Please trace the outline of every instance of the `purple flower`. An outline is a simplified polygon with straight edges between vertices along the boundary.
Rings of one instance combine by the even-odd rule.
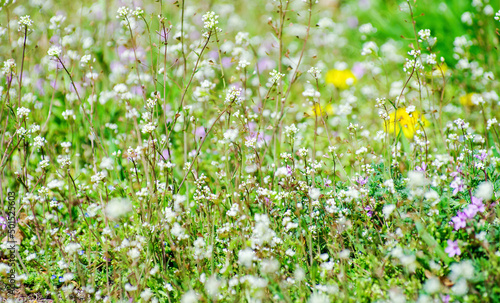
[[[368,177],[362,178],[363,177],[359,177],[354,180],[358,183],[358,184],[362,186],[366,184],[368,180]]]
[[[347,20],[347,25],[351,28],[356,28],[358,26],[359,22],[357,18],[358,17],[348,17]]]
[[[367,211],[367,216],[370,217],[372,217],[373,213],[372,208],[371,206],[367,206],[363,208]]]
[[[464,210],[463,212],[468,219],[470,219],[474,218],[478,211],[478,207],[477,206],[473,204],[469,204]]]
[[[212,50],[214,51],[210,51],[208,54],[208,57],[213,60],[215,61],[218,60],[219,56],[219,54],[216,50]]]
[[[422,163],[422,164],[419,168],[417,165],[416,170],[417,171],[425,172],[427,167],[426,163]]]
[[[441,295],[441,299],[443,303],[449,303],[450,299],[450,295]]]
[[[130,88],[130,92],[135,95],[137,96],[141,96],[143,94],[143,90],[141,86],[139,85],[135,85],[137,86],[133,86]]]
[[[252,132],[254,132],[257,126],[258,125],[254,122],[249,122],[247,125],[248,129]]]
[[[200,36],[201,36],[199,31],[192,31],[189,35],[190,39],[192,40],[196,40],[200,38]]]
[[[327,177],[324,181],[324,186],[326,187],[330,187],[332,183],[333,182],[329,179],[328,175]]]
[[[164,151],[163,149],[162,155],[164,159],[168,159],[170,158],[170,154],[169,150],[165,149]]]
[[[77,91],[80,96],[83,96],[84,94],[84,89],[81,83],[79,82],[75,82],[74,85],[75,83],[75,88],[74,86],[72,85],[69,86],[69,91],[73,93],[76,93],[75,89],[76,86]],[[61,67],[62,69],[62,66]]]
[[[222,63],[222,64],[224,68],[228,68],[233,64],[232,59],[233,58],[225,57],[221,59]]]
[[[487,155],[488,154],[484,151],[482,151],[480,155],[474,155],[474,157],[481,161],[484,161],[486,159]]]
[[[365,69],[362,63],[358,62],[354,63],[352,71],[352,72],[358,79],[362,77],[365,73]]]
[[[463,212],[460,212],[456,215],[458,216],[453,217],[452,220],[454,225],[454,229],[457,230],[465,227],[466,225],[466,221],[467,217],[466,216]]]
[[[485,208],[481,198],[477,198],[473,196],[472,195],[471,201],[473,206],[474,204],[477,208],[477,211],[480,212],[484,212],[485,210]]]
[[[450,186],[454,189],[453,191],[453,195],[455,195],[459,192],[463,191],[465,187],[463,183],[459,177],[456,177],[452,182]]]
[[[458,241],[456,241],[448,240],[447,243],[448,245],[446,249],[445,250],[446,253],[448,253],[449,257],[452,257],[456,255],[459,256],[461,253],[461,251],[459,247],[458,246]]]
[[[462,171],[463,170],[459,167],[458,167],[456,172],[452,172],[450,175],[453,177],[455,177],[459,175]]]
[[[0,226],[1,226],[4,231],[6,227],[6,221],[4,217],[0,216]]]
[[[205,128],[203,126],[199,126],[201,127],[195,128],[197,129],[193,131],[194,136],[195,134],[196,139],[201,139],[201,140],[205,138],[206,134]]]
[[[264,57],[264,58],[258,61],[257,66],[260,72],[267,70],[273,69],[276,65],[275,61],[274,61],[267,57]]]

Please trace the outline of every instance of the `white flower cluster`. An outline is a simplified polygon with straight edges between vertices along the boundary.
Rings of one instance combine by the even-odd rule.
[[[119,19],[127,18],[131,13],[132,15],[132,10],[130,8],[123,6],[121,7],[119,7],[117,11],[117,14],[116,18]]]
[[[7,59],[9,60],[4,61],[3,65],[2,72],[4,75],[8,75],[15,72],[16,64],[14,59]]]
[[[292,124],[289,126],[285,126],[285,128],[284,132],[286,136],[290,138],[294,138],[296,134],[297,134],[299,130],[295,125],[296,124]]]
[[[195,90],[193,93],[193,97],[196,101],[201,102],[207,102],[210,100],[211,96],[211,90],[213,90],[214,89],[216,85],[208,80],[204,80],[198,88],[197,86]]]
[[[204,28],[210,31],[217,29],[216,25],[218,24],[218,20],[219,16],[214,13],[216,12],[210,11],[209,11],[202,16],[202,20],[204,23]]]
[[[238,136],[239,132],[238,129],[230,129],[226,131],[223,136],[227,141],[232,142],[236,140]]]
[[[241,45],[244,46],[248,45],[249,39],[249,33],[247,32],[238,32],[236,36],[235,37],[235,42],[237,45]]]
[[[241,88],[237,88],[233,86],[231,88],[230,86],[228,93],[227,91],[226,97],[224,103],[227,105],[231,104],[232,102],[236,102],[238,105],[241,101],[241,99],[240,97],[242,89]]]
[[[34,138],[34,144],[33,144],[35,148],[39,149],[44,146],[47,141],[46,139],[40,136],[38,136]]]
[[[62,15],[57,15],[52,17],[51,16],[50,22],[49,29],[54,30],[55,30],[59,29],[61,25],[66,19],[66,17]]]
[[[31,111],[27,108],[23,107],[18,107],[17,110],[17,117],[21,119],[24,117],[28,117],[28,116]]]
[[[321,78],[321,70],[319,68],[315,67],[311,67],[308,71],[309,75],[310,73],[312,77],[317,80]]]
[[[89,61],[90,63],[91,57],[92,56],[88,54],[83,56],[82,56],[80,60],[80,65],[82,66],[86,65]]]
[[[76,117],[73,110],[65,110],[62,114],[62,115],[64,119],[64,120],[68,120],[68,118],[73,118],[73,120],[77,118]]]
[[[376,43],[372,41],[371,41],[364,43],[363,46],[361,53],[361,55],[366,56],[371,54],[375,54],[377,53],[379,49]]]
[[[47,52],[49,56],[53,56],[58,57],[61,55],[62,51],[61,47],[59,46],[51,46],[48,51],[49,52]]]
[[[140,7],[136,7],[136,8],[132,13],[134,16],[139,17],[143,15],[144,14],[144,10]]]
[[[142,133],[146,134],[150,134],[151,133],[156,129],[156,125],[152,122],[150,122],[146,124],[142,127]]]
[[[312,88],[308,88],[301,94],[305,97],[314,98],[319,98],[321,96],[320,92],[319,92]]]
[[[268,82],[268,86],[270,87],[274,85],[280,81],[285,75],[275,70],[274,70],[270,72],[270,77]]]
[[[29,15],[24,15],[26,16],[21,16],[19,22],[18,20],[19,27],[19,31],[24,30],[22,29],[27,28],[33,25],[33,21],[31,19]]]

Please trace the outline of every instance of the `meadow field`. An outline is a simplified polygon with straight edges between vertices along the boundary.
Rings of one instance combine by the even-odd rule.
[[[500,302],[500,1],[490,0],[91,0],[0,0],[0,302],[293,302],[316,303],[339,302]]]

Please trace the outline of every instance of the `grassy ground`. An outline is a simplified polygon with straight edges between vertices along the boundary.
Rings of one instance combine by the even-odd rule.
[[[500,302],[500,191],[499,47],[500,7],[495,1],[385,1],[379,0],[207,1],[19,1],[13,4],[3,0],[0,13],[0,97],[1,297],[19,301],[88,302],[404,302]]]

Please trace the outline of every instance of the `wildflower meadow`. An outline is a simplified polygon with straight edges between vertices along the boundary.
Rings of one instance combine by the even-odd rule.
[[[489,0],[0,0],[0,302],[301,302],[308,303],[347,302],[500,302],[500,1]]]

